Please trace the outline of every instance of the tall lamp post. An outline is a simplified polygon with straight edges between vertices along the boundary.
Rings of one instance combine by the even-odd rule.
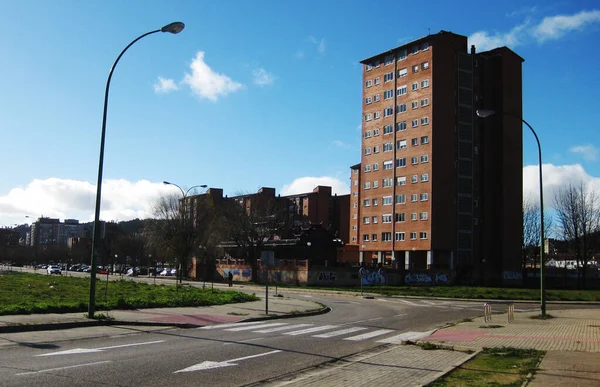
[[[538,148],[539,164],[539,188],[540,210],[540,286],[540,299],[541,313],[542,317],[546,317],[546,290],[544,284],[544,215],[543,192],[542,163],[542,154],[541,145],[537,134],[529,123],[521,117],[503,112],[500,114],[519,119],[531,130],[536,140]],[[476,111],[477,117],[486,118],[497,113],[493,110],[486,110],[482,109]]]
[[[190,191],[195,188],[207,188],[207,185],[204,184],[200,185],[196,185],[191,187],[185,192],[179,185],[167,181],[163,181],[163,184],[168,185],[172,185],[178,188],[181,192],[182,196],[181,209],[180,213],[182,226],[182,234],[185,230],[186,219],[185,216],[186,212],[185,203],[187,197]],[[180,257],[180,266],[177,273],[179,278],[179,282],[182,283],[183,273],[183,257]],[[182,237],[182,243],[186,243],[185,239]]]
[[[173,22],[159,29],[148,32],[136,38],[123,49],[110,69],[106,85],[105,92],[102,124],[100,150],[95,210],[94,224],[92,244],[91,269],[90,276],[90,289],[88,309],[88,318],[93,318],[95,311],[95,291],[96,265],[100,235],[100,218],[101,190],[103,166],[107,109],[110,83],[114,69],[125,52],[135,43],[139,40],[149,35],[160,32],[168,32],[173,34],[177,34],[183,30],[185,26],[183,22]]]

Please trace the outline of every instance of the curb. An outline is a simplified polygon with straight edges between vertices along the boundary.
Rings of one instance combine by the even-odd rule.
[[[238,322],[246,322],[263,321],[268,320],[283,319],[299,317],[306,317],[324,314],[328,313],[332,310],[329,306],[325,306],[318,310],[314,311],[302,312],[294,314],[278,315],[272,316],[254,317],[241,320]]]

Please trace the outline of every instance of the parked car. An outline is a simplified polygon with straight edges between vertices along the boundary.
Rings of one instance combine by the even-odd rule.
[[[111,274],[111,273],[110,269],[103,268],[99,267],[97,270],[97,273],[100,274]]]
[[[47,267],[47,274],[57,274],[61,275],[62,274],[60,266],[55,265],[51,265]]]

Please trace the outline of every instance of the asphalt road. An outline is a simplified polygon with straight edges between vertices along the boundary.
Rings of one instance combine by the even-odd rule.
[[[325,315],[259,322],[209,326],[197,329],[178,329],[154,330],[119,327],[79,328],[78,339],[59,341],[57,332],[39,332],[23,333],[13,341],[20,345],[0,348],[0,386],[90,386],[101,385],[124,386],[143,386],[203,385],[220,386],[245,385],[281,377],[361,352],[382,349],[390,345],[399,345],[401,339],[416,339],[447,323],[482,314],[481,303],[453,301],[382,298],[369,299],[326,296],[296,295],[329,305],[333,310]],[[527,305],[524,309],[531,310],[533,305]]]

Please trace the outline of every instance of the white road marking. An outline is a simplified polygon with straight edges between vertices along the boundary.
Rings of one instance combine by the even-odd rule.
[[[378,330],[366,333],[360,335],[347,338],[343,339],[345,340],[354,341],[358,341],[378,336],[392,332],[394,332],[394,330],[386,329],[382,329]]]
[[[316,332],[331,329],[338,328],[338,325],[327,325],[323,326],[319,326],[311,328],[290,332],[286,332],[283,334],[290,335],[299,335]]]
[[[228,342],[223,344],[224,346],[231,345],[235,344],[244,343],[261,340],[265,338],[263,337],[259,337],[257,338],[253,338],[239,341],[235,342]]]
[[[437,303],[430,301],[424,300],[422,300],[420,301],[426,304],[433,305],[437,305]]]
[[[161,341],[156,341],[139,343],[135,343],[120,345],[106,347],[96,348],[88,348],[90,349],[82,348],[77,348],[69,350],[62,351],[50,353],[35,355],[35,357],[51,356],[60,355],[80,354],[89,353],[95,353],[110,349],[120,348],[136,346],[153,344],[160,343],[164,342],[166,340],[159,340]]]
[[[227,331],[236,332],[238,331],[251,330],[259,328],[263,328],[279,326],[284,325],[290,325],[287,323],[266,323],[268,324],[255,325],[251,326],[247,326],[232,328],[224,329]]]
[[[427,336],[431,335],[434,331],[429,331],[425,332],[407,332],[380,340],[376,342],[380,343],[401,344],[403,341],[412,340],[418,340]]]
[[[350,327],[352,328],[348,328],[336,331],[326,333],[317,335],[313,335],[313,337],[324,338],[328,338],[342,335],[358,331],[367,329],[368,328],[358,327]]]
[[[424,307],[428,307],[425,305],[419,304],[411,301],[405,300],[399,300],[395,302],[407,304],[413,306]]]
[[[49,372],[62,370],[80,367],[86,366],[97,365],[106,363],[110,363],[112,361],[101,361],[99,362],[90,363],[75,365],[62,367],[42,370],[30,372],[20,373],[15,374],[15,376],[29,375],[33,374]]]
[[[231,327],[240,326],[255,325],[262,324],[265,322],[263,321],[254,321],[256,322],[252,322],[232,323],[220,324],[201,327],[197,329],[209,330],[212,329],[217,329]]]
[[[351,322],[342,324],[340,325],[344,325],[357,324],[363,322],[378,320],[383,319],[383,317],[378,317],[376,318],[368,319],[356,321]]]
[[[282,352],[280,349],[260,354],[252,355],[220,362],[206,361],[186,368],[181,370],[176,371],[173,373],[189,372],[217,368],[233,366],[238,365],[233,362],[238,362],[243,360],[270,355],[275,353]]]
[[[379,298],[375,300],[383,302],[390,302],[388,300]]]
[[[275,332],[300,328],[312,326],[315,324],[293,324],[295,325],[290,325],[281,327],[277,327],[273,328],[265,329],[254,331],[252,332],[259,333],[270,333]]]
[[[405,313],[401,313],[403,314],[398,314],[391,317],[398,317],[408,315]]]

